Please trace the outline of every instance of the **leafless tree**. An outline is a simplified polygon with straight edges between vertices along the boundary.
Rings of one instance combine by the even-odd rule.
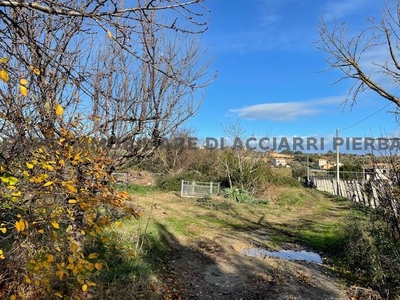
[[[206,75],[209,64],[196,37],[207,29],[208,20],[206,7],[202,5],[203,0],[184,1],[174,0],[139,0],[127,3],[119,0],[102,1],[98,0],[86,0],[54,1],[47,0],[39,2],[9,1],[0,1],[0,69],[5,70],[8,78],[0,87],[0,126],[2,140],[15,141],[6,153],[10,158],[26,146],[20,140],[53,138],[59,136],[60,123],[73,129],[79,119],[86,122],[85,128],[74,128],[76,132],[106,139],[109,147],[115,144],[130,142],[135,146],[124,157],[145,157],[153,152],[162,137],[176,128],[196,113],[202,101],[204,89],[214,77]],[[53,113],[58,103],[67,111],[62,121]],[[139,137],[146,137],[148,142],[140,145],[133,141]],[[21,86],[29,91],[27,96],[20,94]]]
[[[385,6],[380,20],[369,19],[369,25],[359,33],[353,36],[349,36],[349,29],[346,23],[338,23],[334,21],[332,27],[330,22],[322,20],[319,25],[320,40],[318,47],[328,55],[327,61],[330,69],[340,70],[343,75],[338,81],[349,79],[353,80],[354,84],[350,90],[345,104],[353,105],[361,93],[367,91],[372,91],[397,106],[397,114],[400,108],[400,99],[397,93],[400,83],[400,1],[396,0],[385,1]],[[377,211],[382,213],[382,218],[392,229],[394,237],[398,239],[400,235],[399,200],[399,172],[398,155],[391,153],[381,153],[381,157],[386,157],[390,170],[391,177],[383,180],[379,179],[375,184],[378,188],[380,204]]]
[[[225,174],[228,180],[230,188],[236,187],[247,191],[254,195],[263,191],[266,180],[270,173],[269,167],[264,159],[264,154],[260,151],[247,149],[245,133],[246,133],[239,119],[235,122],[230,120],[223,125],[223,130],[228,140],[232,141],[232,146],[222,150],[219,156],[219,160],[222,170]]]
[[[141,53],[140,61],[122,52],[116,54],[113,42],[109,46],[108,51],[100,51],[96,67],[102,74],[97,77],[98,71],[94,72],[94,89],[93,116],[96,120],[93,132],[99,132],[109,140],[114,139],[113,143],[120,144],[131,144],[131,150],[125,154],[123,158],[135,157],[136,158],[145,157],[154,151],[160,144],[163,138],[173,135],[179,126],[196,113],[203,99],[204,89],[211,81],[205,77],[210,61],[204,61],[204,53],[195,37],[187,35],[187,33],[170,35],[164,29],[156,28],[156,15],[154,11],[144,16],[139,26],[137,46],[137,53]]]
[[[195,151],[199,150],[197,146],[197,141],[194,135],[194,130],[187,128],[181,128],[164,138],[161,147],[157,149],[156,153],[156,157],[162,164],[164,170],[169,174],[173,175],[178,174],[183,171],[187,171],[190,167],[194,160],[198,159]]]
[[[387,1],[380,22],[369,18],[369,25],[359,33],[350,37],[348,25],[344,22],[339,24],[337,21],[327,22],[323,18],[319,25],[319,32],[320,40],[318,44],[318,48],[325,52],[328,56],[326,60],[330,69],[335,69],[340,70],[343,75],[337,82],[346,79],[351,79],[354,83],[348,94],[345,104],[353,105],[356,101],[360,93],[370,90],[375,92],[382,97],[400,107],[400,98],[395,94],[400,82],[400,62],[399,58],[400,42],[399,34],[400,22],[400,1]]]

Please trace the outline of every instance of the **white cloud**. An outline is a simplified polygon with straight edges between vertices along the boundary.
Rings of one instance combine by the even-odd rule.
[[[321,113],[323,111],[322,107],[334,104],[339,104],[343,102],[345,98],[344,96],[335,96],[333,97],[320,98],[308,101],[300,102],[285,102],[267,103],[247,106],[239,109],[232,109],[228,112],[235,114],[240,118],[252,120],[263,120],[267,119],[277,121],[288,121],[303,117],[307,117]]]
[[[262,24],[263,26],[267,26],[277,22],[281,20],[282,16],[280,14],[273,12],[265,12],[263,16],[263,20]]]
[[[267,51],[279,48],[287,48],[289,44],[289,41],[285,33],[274,33],[270,30],[250,30],[246,31],[234,32],[227,34],[218,34],[218,40],[221,42],[214,45],[218,50],[225,52],[238,52],[241,54],[246,54],[250,52],[257,51],[255,52],[263,51]]]
[[[327,21],[333,20],[334,18],[339,19],[345,17],[354,13],[356,13],[366,5],[372,2],[371,0],[341,0],[339,1],[336,0],[328,2],[325,6],[322,7],[322,12],[324,16],[324,19]]]

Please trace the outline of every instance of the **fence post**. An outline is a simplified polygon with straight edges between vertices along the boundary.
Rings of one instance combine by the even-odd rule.
[[[213,182],[210,182],[210,195],[214,194],[213,193]]]
[[[183,197],[184,185],[184,180],[182,180],[181,183],[181,197]]]

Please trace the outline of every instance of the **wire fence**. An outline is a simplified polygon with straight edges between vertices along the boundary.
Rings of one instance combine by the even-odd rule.
[[[189,181],[182,180],[181,185],[181,197],[198,197],[210,195],[219,195],[220,191],[220,183],[207,182],[203,182]]]
[[[362,181],[371,179],[377,176],[377,172],[362,171],[364,172],[348,171],[339,171],[339,179],[346,180],[353,180]],[[335,171],[330,171],[320,170],[310,169],[308,175],[308,176],[311,180],[314,179],[336,179],[337,177],[337,172]]]

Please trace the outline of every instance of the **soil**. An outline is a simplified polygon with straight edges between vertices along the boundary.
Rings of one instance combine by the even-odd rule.
[[[167,266],[167,270],[164,280],[168,293],[163,295],[162,299],[271,299],[305,299],[309,300],[316,299],[350,299],[345,290],[334,276],[328,266],[312,262],[298,261],[289,261],[271,257],[248,257],[243,254],[243,249],[255,247],[253,234],[246,239],[246,234],[242,234],[241,238],[219,235],[212,238],[193,238],[174,242]],[[292,247],[297,250],[299,245]]]

